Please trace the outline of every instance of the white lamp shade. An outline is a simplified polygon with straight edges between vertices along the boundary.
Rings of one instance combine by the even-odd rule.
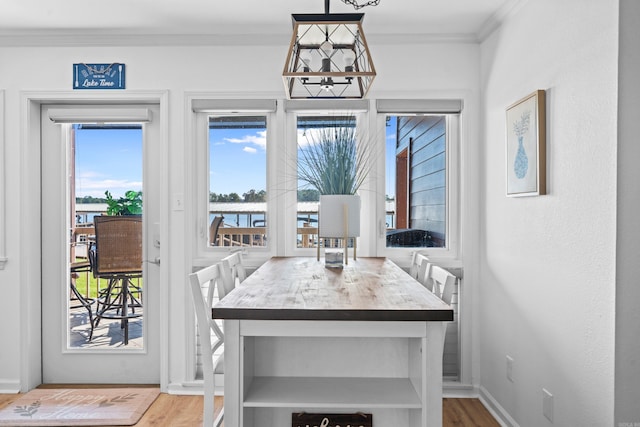
[[[361,205],[360,196],[356,195],[321,195],[319,207],[319,237],[327,237],[340,238],[345,236],[344,223],[345,225],[345,206],[347,210],[347,237],[360,237],[360,209]]]

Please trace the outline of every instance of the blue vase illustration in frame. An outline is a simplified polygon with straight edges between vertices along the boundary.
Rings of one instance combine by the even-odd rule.
[[[514,163],[514,173],[518,179],[522,179],[526,176],[528,169],[528,157],[524,148],[523,143],[523,137],[519,135],[518,140],[518,148]]]
[[[518,141],[518,147],[514,162],[514,173],[518,179],[522,179],[526,176],[529,167],[528,162],[528,157],[524,147],[524,135],[529,131],[530,117],[530,111],[524,111],[520,119],[515,122],[513,127],[514,133],[517,137]]]

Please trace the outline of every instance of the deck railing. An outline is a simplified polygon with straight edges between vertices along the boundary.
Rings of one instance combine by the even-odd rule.
[[[212,218],[217,215],[225,216],[225,222],[220,225],[215,240],[212,235],[209,240],[210,246],[266,247],[268,239],[267,229],[264,225],[266,214],[266,203],[215,203],[211,202],[209,208],[209,217]],[[317,202],[299,202],[297,212],[298,225],[305,224],[301,227],[297,227],[297,248],[316,248],[318,243],[317,214]],[[76,204],[77,226],[92,226],[93,216],[106,213],[107,204]],[[341,239],[325,239],[321,246],[330,247],[339,247]],[[394,218],[394,207],[391,202],[387,202],[387,217]],[[393,229],[393,218],[387,226],[389,230]],[[237,225],[247,224],[252,225],[247,227],[233,226],[234,222]]]
[[[216,240],[212,246],[231,246],[254,247],[263,247],[267,245],[266,227],[225,227],[221,226],[218,230]],[[309,248],[316,247],[318,230],[317,227],[297,227],[298,243],[298,247]]]

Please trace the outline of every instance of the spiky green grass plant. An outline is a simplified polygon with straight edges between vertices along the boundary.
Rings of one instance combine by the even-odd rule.
[[[307,144],[298,148],[298,179],[308,185],[318,190],[321,195],[352,195],[356,193],[363,183],[369,173],[371,166],[369,159],[370,147],[366,147],[361,143],[360,153],[357,149],[358,144],[355,123],[355,119],[338,117],[328,121],[326,127],[317,128],[307,133]],[[344,123],[354,123],[353,127]]]

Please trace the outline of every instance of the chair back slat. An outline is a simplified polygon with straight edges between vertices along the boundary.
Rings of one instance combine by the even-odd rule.
[[[241,252],[234,252],[234,253],[226,257],[221,260],[222,272],[222,288],[219,292],[219,297],[222,298],[232,291],[235,287],[246,279],[246,270]]]
[[[433,265],[431,268],[431,273],[430,275],[433,282],[433,292],[447,304],[451,304],[452,297],[455,285],[456,279],[454,275],[443,268],[442,267]]]
[[[413,278],[417,278],[419,264],[418,263],[418,258],[420,254],[417,252],[413,252],[410,266],[409,273]]]
[[[430,277],[431,265],[432,265],[428,257],[424,255],[420,254],[415,254],[413,263],[414,267],[414,273],[413,277],[429,290],[432,291],[433,289],[433,282]]]

